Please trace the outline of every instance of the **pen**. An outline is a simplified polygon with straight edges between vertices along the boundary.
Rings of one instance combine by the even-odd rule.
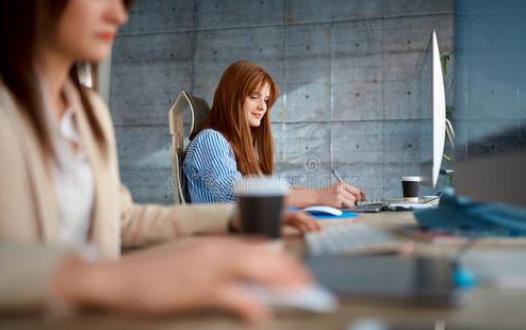
[[[341,177],[336,171],[334,168],[331,168],[331,171],[332,173],[335,177],[339,183],[343,183],[343,179]]]

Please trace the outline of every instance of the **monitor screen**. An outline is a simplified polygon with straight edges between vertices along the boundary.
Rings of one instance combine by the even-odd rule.
[[[440,54],[436,33],[434,30],[430,37],[419,80],[418,97],[419,112],[422,119],[420,127],[418,148],[420,175],[423,179],[423,183],[433,187],[435,187],[437,183],[444,150],[446,122],[446,107],[444,83]]]

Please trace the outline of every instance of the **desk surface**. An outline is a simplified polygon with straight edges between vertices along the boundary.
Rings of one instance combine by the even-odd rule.
[[[271,323],[263,325],[263,329],[343,329],[360,319],[375,317],[389,321],[423,325],[422,329],[433,329],[432,325],[436,321],[445,321],[447,325],[446,329],[451,329],[455,326],[460,326],[464,329],[526,329],[526,290],[507,290],[489,287],[482,287],[470,291],[462,297],[460,305],[454,308],[441,308],[419,307],[388,304],[378,301],[343,301],[337,312],[327,315],[318,315],[301,312],[279,312]],[[0,319],[0,328],[4,329],[95,329],[99,330],[114,329],[239,329],[246,327],[237,320],[218,313],[201,313],[160,319],[126,318],[109,315],[79,315],[68,319],[52,320],[37,317],[29,318]],[[357,219],[348,221],[362,221],[386,228],[397,228],[403,225],[413,224],[415,220],[410,212],[388,213],[364,214]],[[526,250],[524,241],[512,240],[489,240],[478,242],[474,249],[490,249],[496,247],[517,250]],[[448,253],[456,248],[449,246],[438,246],[423,242],[417,244],[417,253]],[[301,252],[302,244],[292,238],[288,243],[293,251]],[[330,226],[331,222],[323,221],[323,226]]]

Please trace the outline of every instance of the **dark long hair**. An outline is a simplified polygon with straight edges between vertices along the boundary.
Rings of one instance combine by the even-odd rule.
[[[0,0],[0,56],[0,75],[4,84],[9,90],[18,104],[18,109],[27,119],[34,130],[46,158],[53,155],[53,149],[50,134],[44,120],[43,98],[39,86],[38,78],[34,66],[36,54],[36,48],[39,31],[47,31],[53,32],[69,0]],[[107,139],[104,135],[102,127],[97,120],[87,95],[87,88],[81,85],[75,65],[73,65],[69,73],[70,77],[77,89],[92,132],[101,151],[105,154]]]
[[[238,169],[243,175],[257,175],[261,174],[271,175],[274,171],[274,146],[271,128],[270,116],[272,108],[279,95],[278,87],[271,76],[261,67],[253,63],[245,61],[238,61],[233,63],[226,69],[221,78],[215,93],[212,107],[207,119],[200,129],[211,128],[221,132],[229,142],[234,152]],[[263,118],[259,127],[250,127],[243,108],[246,97],[262,87],[267,82],[270,86],[270,95],[267,104],[267,111]]]

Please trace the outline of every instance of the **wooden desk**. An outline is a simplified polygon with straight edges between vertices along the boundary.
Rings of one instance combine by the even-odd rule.
[[[460,306],[453,308],[428,308],[381,303],[381,301],[344,301],[335,313],[328,315],[318,315],[299,312],[280,312],[272,322],[261,326],[262,329],[343,329],[360,319],[375,317],[396,322],[425,325],[421,329],[432,329],[435,321],[445,321],[448,329],[452,329],[456,326],[463,326],[467,329],[495,329],[499,330],[516,329],[526,330],[526,290],[505,290],[487,287],[482,287],[470,291],[463,298]],[[50,320],[37,317],[12,319],[0,319],[0,329],[95,329],[99,330],[125,329],[129,330],[138,329],[242,329],[246,326],[237,320],[218,313],[200,313],[159,319],[126,318],[109,315],[82,315],[60,320]],[[385,228],[395,228],[415,222],[412,213],[394,213],[365,214],[352,221],[364,221]],[[486,240],[475,244],[474,249],[489,249],[495,247],[526,250],[524,241],[512,240]],[[455,246],[435,246],[424,242],[415,244],[417,253],[448,253],[455,250]],[[301,251],[301,245],[298,240],[292,239],[288,242],[293,251]],[[330,226],[332,222],[322,221],[323,225]]]

